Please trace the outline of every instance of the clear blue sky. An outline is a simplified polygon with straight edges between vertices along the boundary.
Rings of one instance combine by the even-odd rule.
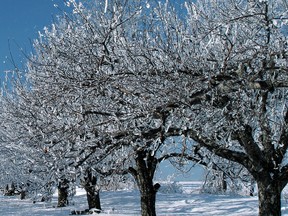
[[[31,53],[31,42],[29,41],[36,39],[38,36],[38,31],[42,31],[45,26],[49,26],[53,21],[53,17],[54,17],[62,13],[60,10],[54,7],[54,4],[56,4],[62,9],[67,10],[64,4],[65,0],[0,0],[0,80],[5,72],[6,71],[15,68],[11,62],[11,58],[10,51],[11,51],[13,58],[16,62],[17,66],[21,68],[26,61],[25,57],[20,49],[23,49],[24,52],[28,54]],[[179,4],[185,0],[174,0]]]
[[[64,0],[1,0],[0,11],[0,77],[3,77],[4,71],[11,69],[15,66],[9,62],[10,56],[10,50],[12,51],[12,55],[19,67],[21,67],[21,61],[26,62],[25,57],[21,53],[19,46],[27,53],[31,53],[31,45],[30,41],[38,37],[38,31],[42,31],[44,27],[50,25],[57,14],[61,14],[60,10],[54,7],[54,4],[58,4],[60,8],[65,9]],[[9,44],[9,40],[11,49],[9,49]]]
[[[14,67],[10,60],[10,50],[11,50],[13,58],[16,62],[17,66],[21,68],[21,61],[25,63],[26,62],[25,58],[21,52],[20,48],[22,48],[28,55],[31,51],[31,45],[30,40],[35,40],[38,36],[38,31],[42,31],[44,27],[50,25],[53,21],[53,16],[54,18],[62,12],[53,6],[56,4],[62,9],[67,10],[64,4],[65,0],[0,0],[0,79],[3,75],[4,71],[10,70]],[[184,2],[184,0],[174,0],[178,3],[176,5]],[[10,43],[10,49],[8,48]]]

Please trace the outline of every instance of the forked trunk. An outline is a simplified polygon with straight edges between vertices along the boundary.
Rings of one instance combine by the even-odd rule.
[[[259,181],[257,182],[258,188],[259,208],[259,216],[281,216],[281,194],[282,188],[276,183],[270,183],[264,180],[263,181]]]

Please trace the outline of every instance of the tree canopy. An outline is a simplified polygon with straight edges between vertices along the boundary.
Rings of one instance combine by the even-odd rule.
[[[147,200],[147,192],[153,200],[157,191],[153,182],[154,173],[158,163],[167,158],[179,156],[191,159],[199,163],[203,162],[203,152],[210,151],[209,155],[218,156],[240,164],[245,167],[257,182],[259,191],[260,215],[280,215],[280,193],[288,181],[286,153],[288,145],[287,126],[287,19],[288,5],[286,0],[207,0],[183,3],[181,11],[170,1],[165,2],[128,0],[122,1],[115,0],[92,3],[81,3],[71,0],[65,3],[73,8],[73,14],[66,14],[44,31],[34,43],[35,52],[28,61],[26,78],[27,84],[17,81],[13,92],[4,94],[3,104],[8,108],[1,114],[7,123],[2,129],[8,142],[42,151],[47,164],[57,171],[73,173],[91,166],[102,169],[103,173],[118,170],[128,170],[135,178],[143,196],[142,215],[155,215],[155,211],[148,213]],[[175,144],[175,137],[182,141],[183,145]]]

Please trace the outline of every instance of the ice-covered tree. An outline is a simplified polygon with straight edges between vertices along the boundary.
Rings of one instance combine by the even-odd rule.
[[[178,118],[175,125],[181,121],[183,130],[201,146],[226,159],[242,164],[254,178],[258,185],[259,207],[259,215],[281,215],[281,192],[288,180],[287,171],[287,53],[287,1],[252,1],[245,0],[235,1],[218,1],[208,0],[186,5],[188,11],[185,34],[180,34],[185,37],[181,44],[182,50],[173,53],[177,55],[177,60],[183,69],[183,73],[194,74],[194,79],[191,79],[187,86],[193,85],[193,89],[186,92],[182,90],[174,94],[179,96],[178,101],[179,107],[174,113]]]
[[[50,130],[49,124],[46,124],[43,115],[47,117],[37,105],[37,97],[32,97],[29,91],[24,90],[24,84],[17,78],[13,79],[13,91],[12,87],[3,91],[1,98],[1,118],[3,121],[1,125],[1,145],[3,149],[3,153],[7,159],[3,164],[6,168],[2,169],[3,172],[9,172],[5,175],[1,175],[1,183],[5,181],[3,178],[7,176],[9,180],[14,182],[21,187],[28,193],[30,197],[37,198],[32,195],[43,192],[46,193],[46,186],[52,182],[49,170],[50,168],[49,163],[47,163],[46,157],[48,149],[47,149],[42,141],[43,135],[42,131],[46,129]]]
[[[170,19],[174,26],[180,24],[171,7],[172,16],[168,16],[170,10],[167,3],[155,3],[154,8],[148,2],[136,1],[109,1],[109,4],[97,3],[88,9],[74,1],[68,1],[68,5],[73,5],[74,15],[68,15],[62,18],[44,31],[34,43],[35,53],[29,61],[27,74],[30,84],[29,89],[37,99],[41,107],[46,113],[53,129],[43,131],[44,138],[41,142],[55,158],[61,157],[65,159],[65,164],[55,163],[55,167],[77,167],[86,170],[85,166],[96,166],[113,153],[120,152],[117,158],[112,158],[113,163],[107,166],[107,172],[117,169],[127,170],[135,177],[141,193],[142,215],[155,215],[155,198],[159,185],[153,183],[154,173],[159,162],[170,157],[184,156],[179,150],[171,154],[170,150],[164,151],[162,147],[167,145],[167,139],[175,134],[174,130],[169,128],[171,119],[167,120],[169,113],[173,107],[169,106],[172,87],[156,94],[157,90],[170,85],[176,88],[180,88],[173,78],[175,73],[167,75],[165,71],[170,57],[162,50],[166,47],[157,47],[163,38],[167,37],[170,33],[162,13]],[[85,163],[94,159],[94,163]],[[174,67],[172,61],[169,66]],[[178,129],[175,135],[179,135]]]
[[[35,92],[31,91],[30,84],[26,82],[25,78],[20,76],[20,71],[18,71],[16,76],[11,77],[9,88],[5,89],[1,97],[1,117],[4,121],[1,125],[1,145],[10,151],[9,156],[12,160],[7,160],[7,166],[14,170],[15,175],[10,174],[10,179],[17,179],[16,183],[21,182],[26,191],[35,200],[49,201],[56,188],[61,189],[61,180],[65,179],[70,181],[74,181],[76,175],[74,166],[68,166],[74,163],[75,159],[72,160],[67,153],[67,149],[60,146],[71,142],[71,128],[65,127],[59,122],[59,118],[51,112],[44,106],[40,96]],[[58,145],[57,151],[50,151],[49,146]],[[67,203],[66,201],[62,202],[60,198],[58,203]],[[42,197],[37,197],[40,193]]]

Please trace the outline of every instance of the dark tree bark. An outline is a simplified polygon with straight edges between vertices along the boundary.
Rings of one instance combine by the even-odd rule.
[[[69,204],[68,200],[68,196],[69,182],[67,179],[62,179],[59,181],[58,188],[58,203],[57,207],[64,207],[68,205]]]
[[[160,188],[160,184],[156,183],[157,184],[153,184],[153,179],[156,168],[157,163],[158,163],[157,159],[153,156],[152,157],[151,152],[143,150],[138,150],[137,152],[136,163],[136,167],[134,168],[130,167],[129,170],[131,174],[132,174],[136,181],[140,191],[141,201],[141,215],[144,216],[156,216],[156,209],[155,205],[156,201],[156,194],[159,188]]]
[[[20,199],[23,200],[26,198],[26,191],[25,190],[21,190],[20,195]]]
[[[258,188],[259,210],[259,216],[281,216],[281,193],[283,189],[287,183],[286,176],[287,174],[283,175],[282,173],[277,170],[268,172],[264,170],[262,170],[254,173],[252,170],[252,173],[257,183]]]
[[[222,185],[221,183],[222,187],[222,191],[225,192],[227,191],[227,178],[225,174],[225,172],[222,177]]]
[[[87,196],[88,205],[89,209],[90,209],[94,208],[99,210],[99,214],[101,209],[100,195],[99,191],[100,191],[97,187],[97,178],[96,176],[92,174],[91,169],[87,169],[87,175],[82,183],[86,192]]]
[[[26,199],[27,192],[27,188],[24,186],[23,185],[20,189],[20,199],[22,200]]]
[[[282,189],[276,181],[276,183],[268,181],[264,178],[261,179],[263,180],[258,180],[257,182],[258,188],[259,208],[259,215],[262,216],[281,216],[281,193]]]

